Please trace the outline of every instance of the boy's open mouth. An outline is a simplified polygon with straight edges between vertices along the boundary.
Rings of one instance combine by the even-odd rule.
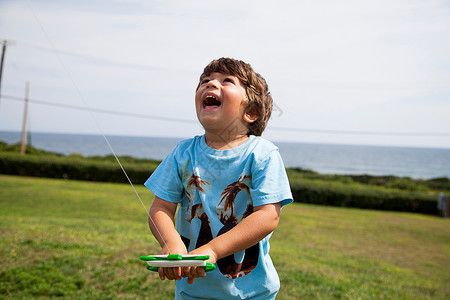
[[[211,95],[207,95],[204,100],[203,103],[203,108],[210,109],[217,108],[221,106],[221,103],[215,96]]]

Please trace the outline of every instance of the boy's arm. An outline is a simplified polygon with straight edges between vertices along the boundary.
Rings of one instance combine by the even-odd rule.
[[[177,204],[169,202],[155,196],[155,197],[149,212],[149,221],[148,219],[149,226],[153,234],[158,241],[162,248],[160,254],[168,254],[172,253],[181,254],[186,254],[187,250],[180,236],[175,228],[175,221],[174,217],[176,212]],[[181,279],[181,268],[159,268],[159,273],[161,280],[168,279]]]
[[[210,255],[210,259],[209,262],[214,263],[219,259],[246,249],[256,244],[269,234],[277,227],[279,219],[281,207],[281,203],[276,203],[272,204],[268,204],[255,207],[254,212],[244,219],[228,232],[218,236],[205,245],[194,250],[189,254]],[[188,282],[192,284],[196,277],[204,277],[206,274],[202,268],[187,267],[183,269],[183,275],[189,277]]]
[[[281,207],[281,203],[277,203],[273,204],[268,204],[255,207],[254,212],[237,224],[233,229],[217,237],[205,246],[208,246],[212,252],[216,254],[216,260],[238,252],[246,249],[256,244],[273,231],[274,231],[278,224]]]

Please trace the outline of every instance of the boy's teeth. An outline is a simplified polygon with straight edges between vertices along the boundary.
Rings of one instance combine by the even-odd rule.
[[[221,102],[215,97],[211,95],[209,95],[205,97],[204,105],[207,106],[220,106],[221,104]]]

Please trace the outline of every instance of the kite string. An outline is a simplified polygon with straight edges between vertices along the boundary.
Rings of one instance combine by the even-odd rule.
[[[58,52],[54,46],[49,36],[31,6],[28,0],[26,0],[29,8],[40,28],[47,40],[53,52],[56,56],[59,63],[69,78],[79,97],[89,112],[91,117],[96,125],[97,128],[102,137],[103,137],[115,159],[120,167],[128,182],[131,186],[149,218],[168,251],[171,252],[164,238],[143,202],[133,183],[132,182],[123,166],[106,136],[92,111],[90,109],[81,92],[71,74],[68,69],[65,65]]]

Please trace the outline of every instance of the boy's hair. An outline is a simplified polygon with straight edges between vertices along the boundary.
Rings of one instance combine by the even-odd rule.
[[[244,103],[245,108],[244,112],[252,116],[258,115],[257,120],[252,123],[249,123],[247,135],[253,135],[260,136],[263,132],[267,124],[272,112],[273,100],[269,91],[268,86],[264,78],[260,74],[255,72],[250,65],[240,60],[229,58],[221,58],[212,61],[205,67],[203,72],[200,77],[199,84],[196,90],[198,90],[200,84],[204,78],[215,72],[235,76],[238,78],[245,88],[247,99]]]

